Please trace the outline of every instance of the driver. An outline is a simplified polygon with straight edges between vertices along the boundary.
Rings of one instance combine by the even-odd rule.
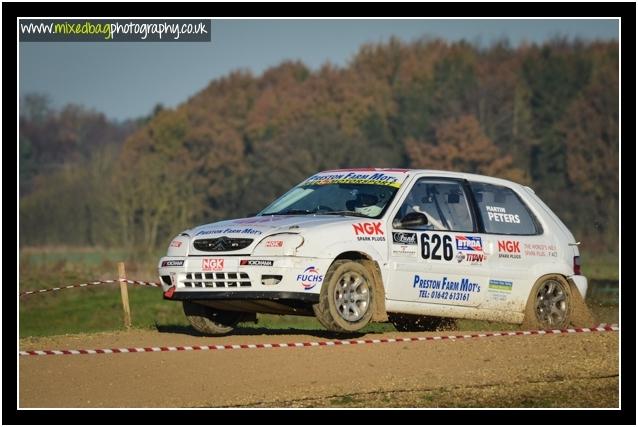
[[[375,195],[363,193],[358,193],[353,203],[355,212],[371,217],[376,217],[383,211],[384,201],[381,197],[381,199]]]
[[[447,228],[429,212],[436,212],[436,211],[432,204],[430,197],[426,192],[426,185],[416,185],[408,195],[405,202],[406,209],[404,215],[405,215],[411,212],[418,212],[424,214],[428,220],[428,226],[431,226],[435,230],[447,230]]]

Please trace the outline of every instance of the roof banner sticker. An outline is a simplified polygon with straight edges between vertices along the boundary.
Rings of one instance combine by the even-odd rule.
[[[316,185],[339,184],[359,184],[384,185],[399,188],[404,178],[404,174],[392,174],[380,172],[342,172],[338,173],[327,173],[314,175],[306,180],[302,185]]]

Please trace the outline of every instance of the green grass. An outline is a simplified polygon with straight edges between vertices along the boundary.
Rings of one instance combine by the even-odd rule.
[[[118,272],[117,263],[121,261],[125,262],[126,270],[129,275],[136,275],[139,279],[152,281],[157,279],[157,262],[163,254],[159,252],[150,254],[141,253],[137,251],[121,249],[85,248],[49,247],[45,248],[22,248],[19,255],[20,275],[25,275],[25,279],[20,281],[21,290],[32,288],[34,278],[38,280],[48,280],[60,285],[59,281],[68,278],[57,274],[64,274],[77,273],[82,275],[83,280],[97,279],[96,275],[111,278],[116,277]],[[41,274],[45,270],[52,274],[47,275]],[[91,273],[95,276],[85,276]]]
[[[65,263],[72,265],[80,265],[86,267],[98,267],[105,263],[113,263],[123,260],[128,259],[129,255],[127,251],[120,249],[75,248],[71,249],[62,247],[45,250],[29,249],[24,250],[21,254],[21,258],[25,258],[26,262],[38,266]]]
[[[111,331],[124,329],[119,285],[99,285],[94,287],[73,289],[21,297],[19,304],[20,337]],[[28,249],[20,252],[20,268],[19,285],[20,291],[41,289],[81,283],[92,280],[117,279],[117,261],[124,259],[134,259],[124,250],[82,249],[56,248],[51,250]],[[158,288],[129,286],[129,294],[133,327],[171,331],[181,331],[190,330],[180,303],[163,300]],[[293,333],[302,332],[325,334],[325,330],[314,317],[263,315],[258,315],[258,323],[240,323],[238,333]],[[617,259],[610,255],[595,258],[594,263],[590,256],[583,255],[585,274],[594,273],[609,279],[617,278]],[[126,263],[129,278],[148,281],[157,281],[155,264],[158,257],[153,256],[137,257],[137,261]],[[520,327],[512,324],[470,320],[457,320],[458,327],[462,330],[512,330]],[[590,305],[599,322],[614,323],[618,321],[618,305],[589,301]],[[368,333],[394,332],[395,328],[389,323],[372,323],[361,332]]]
[[[619,255],[615,253],[595,254],[587,252],[581,252],[580,257],[583,274],[589,279],[608,280],[619,280]]]
[[[74,289],[54,293],[22,297],[20,304],[20,337],[108,331],[123,329],[123,310],[118,286],[105,285],[103,289]],[[133,288],[129,287],[129,297],[132,314],[132,326],[138,328],[155,328],[157,324],[180,326],[187,326],[188,324],[181,311],[181,305],[162,300],[161,292],[155,288]]]
[[[20,297],[19,307],[20,337],[117,330],[123,328],[123,314],[119,286],[115,284],[65,290],[42,294]],[[117,279],[117,262],[126,259],[135,259],[127,251],[119,249],[54,248],[40,249],[28,248],[20,251],[19,292],[72,285],[94,280]],[[179,304],[163,301],[161,293],[158,288],[129,286],[129,295],[133,327],[151,328],[158,324],[187,325]],[[139,280],[157,281],[155,269],[156,257],[137,257],[138,261],[126,263],[128,277]]]

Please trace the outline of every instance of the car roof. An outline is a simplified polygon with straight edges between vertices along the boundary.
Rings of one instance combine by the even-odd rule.
[[[465,179],[471,181],[476,181],[511,186],[523,186],[515,182],[505,179],[483,175],[470,173],[439,170],[431,169],[418,169],[396,168],[350,168],[348,169],[338,169],[322,171],[318,173],[349,172],[376,172],[399,173],[410,175],[430,175],[450,178]]]

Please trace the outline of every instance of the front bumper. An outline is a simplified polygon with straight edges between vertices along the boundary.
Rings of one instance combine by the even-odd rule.
[[[332,260],[303,257],[201,256],[173,257],[161,257],[158,267],[161,285],[167,299],[175,300],[266,299],[277,299],[316,302],[318,297],[325,274]]]
[[[188,291],[174,292],[171,297],[165,296],[165,299],[176,300],[211,300],[253,300],[296,301],[308,302],[313,304],[319,302],[319,294],[315,293],[289,292],[282,292],[270,291],[266,292],[252,291],[198,291],[192,292]]]

